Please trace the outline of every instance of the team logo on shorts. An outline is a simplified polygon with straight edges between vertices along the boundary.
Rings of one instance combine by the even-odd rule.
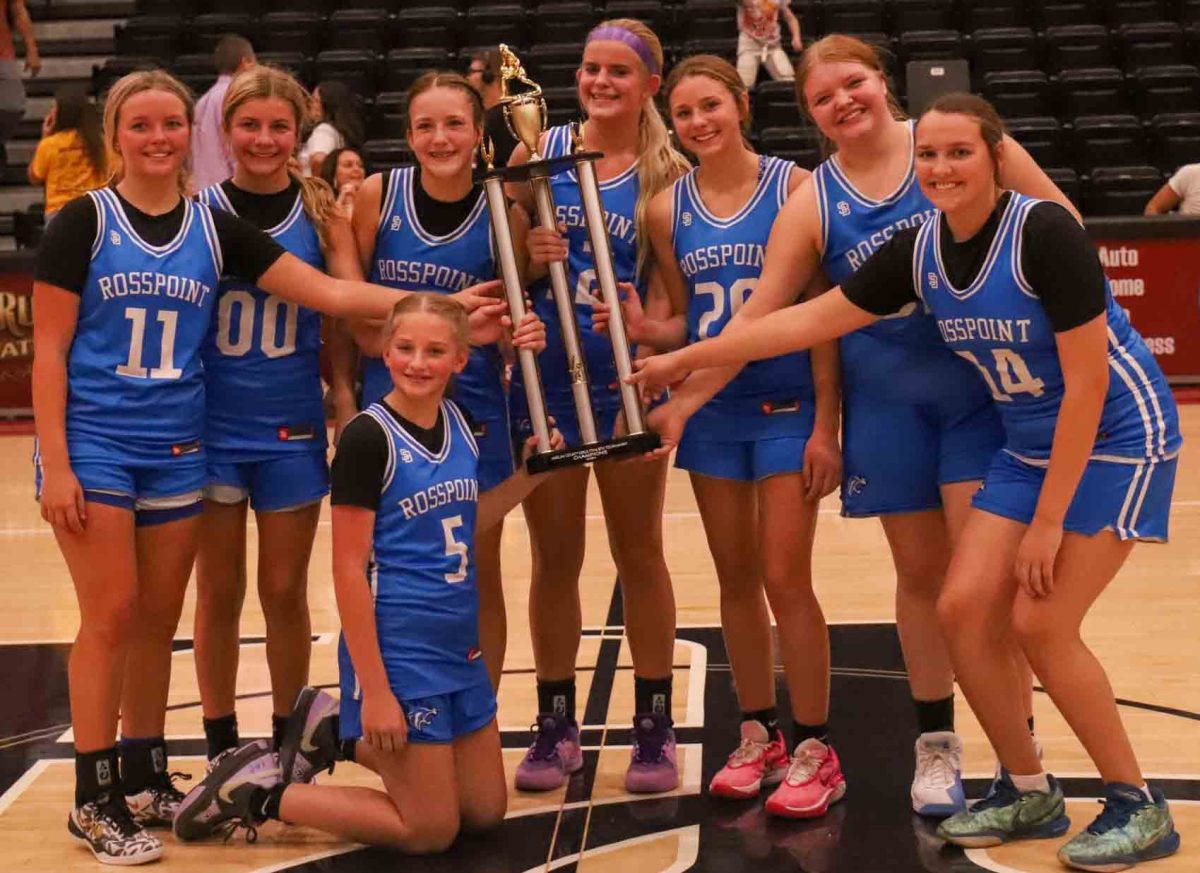
[[[939,280],[937,274],[933,272],[929,272],[927,275],[927,280],[930,288],[936,290],[939,285]]]
[[[681,223],[686,227],[690,227],[693,222],[693,218],[692,213],[685,211],[681,217]]]
[[[402,224],[402,220],[400,216],[394,216],[391,220],[390,228],[393,232],[400,230]]]
[[[850,204],[846,201],[839,201],[836,207],[840,216],[845,217],[850,215],[851,211]]]
[[[851,476],[847,481],[847,491],[850,496],[858,496],[864,491],[868,483],[867,478],[860,476]]]
[[[114,230],[110,232],[110,241],[112,245],[117,246],[121,245],[121,238],[119,234]]]
[[[399,453],[402,461],[407,464],[413,463],[413,455],[409,450],[401,448]]]
[[[429,727],[440,711],[437,708],[419,707],[411,707],[408,713],[408,721],[414,730],[422,730]]]
[[[467,654],[467,659],[469,662],[479,660],[483,654],[480,648],[474,647],[469,647]]]

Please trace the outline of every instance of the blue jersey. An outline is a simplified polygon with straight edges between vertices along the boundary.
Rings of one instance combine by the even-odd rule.
[[[96,208],[98,225],[86,281],[81,291],[77,325],[68,360],[67,436],[70,459],[149,464],[200,451],[204,424],[205,390],[200,348],[209,328],[222,267],[220,246],[208,207],[185,200],[181,227],[174,239],[162,246],[152,246],[136,234],[114,191],[104,188],[88,192]]]
[[[620,407],[619,395],[615,389],[617,379],[610,337],[592,330],[593,289],[597,287],[590,241],[575,172],[568,169],[551,177],[551,187],[558,223],[565,227],[568,245],[567,278],[569,291],[574,297],[577,318],[592,387],[593,404],[598,409],[615,409]],[[599,185],[617,282],[633,282],[645,295],[637,276],[637,238],[635,217],[639,188],[636,165],[631,165],[627,170]],[[547,348],[542,357],[541,370],[548,406],[574,408],[557,313],[546,279],[535,285],[534,309],[546,325]],[[552,127],[545,135],[544,157],[549,158],[570,154],[572,150],[569,126]]]
[[[1023,460],[1043,464],[1048,460],[1064,392],[1064,383],[1053,327],[1036,293],[1021,272],[1021,241],[1026,215],[1040,201],[1013,193],[978,277],[966,288],[954,288],[942,268],[939,246],[940,213],[920,230],[914,249],[914,285],[932,314],[945,344],[976,369],[990,390],[1006,430],[1006,450]],[[1177,453],[1181,443],[1176,409],[1165,379],[1148,349],[1108,290],[1107,304],[1109,387],[1092,455],[1094,459],[1133,462],[1168,459]]]
[[[406,291],[432,291],[451,294],[496,277],[496,266],[486,196],[481,191],[473,209],[461,225],[446,236],[433,236],[420,225],[412,189],[419,179],[416,167],[392,169],[387,177],[369,280],[373,283]],[[498,347],[473,347],[467,367],[456,379],[452,397],[465,407],[477,421],[502,415],[507,418],[507,406],[502,382],[503,364]],[[392,389],[391,377],[380,358],[365,358],[363,362],[363,405],[377,401]]]
[[[672,233],[674,255],[691,291],[687,314],[688,342],[696,342],[719,334],[755,288],[765,257],[766,244],[774,221],[788,194],[788,184],[794,163],[765,156],[761,159],[759,184],[746,204],[734,215],[726,219],[716,218],[704,205],[694,170],[674,183]],[[714,409],[767,397],[789,396],[789,400],[814,397],[809,352],[799,352],[751,363],[710,401]]]
[[[842,338],[839,343],[843,384],[847,393],[856,392],[905,403],[940,403],[957,398],[981,401],[985,397],[971,368],[940,345],[936,324],[915,302],[902,311]],[[843,172],[835,155],[818,166],[813,175],[822,232],[822,267],[828,279],[839,285],[898,231],[920,225],[933,215],[935,209],[917,185],[913,163],[897,189],[882,200],[873,200],[858,191]]]
[[[477,470],[478,449],[465,418],[452,401],[443,401],[444,441],[439,451],[433,454],[405,431],[386,407],[374,403],[361,413],[375,419],[387,436],[389,452],[374,528],[372,585],[380,653],[393,689],[400,697],[420,697],[447,693],[488,681],[478,646],[478,605],[473,552],[478,491]]]
[[[320,376],[321,313],[284,300],[235,277],[221,277],[216,316],[202,350],[207,386],[207,422],[205,437],[211,459],[226,462],[254,461],[289,452],[324,451],[327,442]],[[266,231],[291,254],[320,271],[325,268],[318,232],[304,209],[300,193],[285,220]],[[199,199],[209,207],[237,214],[220,184],[200,191]]]

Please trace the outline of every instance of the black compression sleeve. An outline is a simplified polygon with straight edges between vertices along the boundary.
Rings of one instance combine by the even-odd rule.
[[[886,316],[896,312],[917,299],[913,284],[913,262],[917,228],[910,228],[898,232],[880,248],[852,275],[841,286],[846,297],[857,306],[877,316]]]
[[[35,280],[80,294],[86,282],[91,256],[91,250],[97,231],[97,221],[94,203],[90,197],[82,196],[70,202],[54,216],[47,226],[37,254],[35,269]]]
[[[1022,239],[1021,263],[1026,279],[1037,293],[1055,332],[1063,332],[1079,326],[1102,314],[1106,310],[1107,296],[1104,272],[1095,247],[1086,232],[1066,209],[1055,203],[1044,202],[1032,207],[1026,219]]]
[[[214,208],[212,215],[222,252],[224,272],[254,284],[284,253],[285,249],[270,236],[243,219]]]
[[[369,415],[360,414],[349,423],[342,433],[331,468],[331,505],[350,505],[372,510],[378,509],[388,457],[388,439],[378,422]]]

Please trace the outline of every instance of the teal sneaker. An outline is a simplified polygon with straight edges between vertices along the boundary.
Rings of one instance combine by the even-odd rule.
[[[1181,840],[1174,827],[1167,802],[1161,792],[1151,788],[1154,803],[1148,801],[1138,787],[1122,783],[1111,783],[1106,786],[1103,811],[1085,830],[1066,843],[1058,853],[1059,860],[1069,867],[1101,873],[1113,873],[1131,868],[1140,862],[1165,857],[1178,851]]]
[[[1065,803],[1061,786],[1053,776],[1049,776],[1050,792],[1031,791],[1022,793],[1014,786],[1007,771],[1001,769],[1001,774],[993,782],[986,797],[942,822],[938,829],[938,836],[952,844],[968,848],[991,847],[1011,840],[1024,839],[1044,839],[1062,836],[1069,829],[1070,821],[1065,812]]]

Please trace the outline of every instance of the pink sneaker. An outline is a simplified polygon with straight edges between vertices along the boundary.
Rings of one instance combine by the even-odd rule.
[[[782,734],[777,730],[774,738],[769,737],[766,728],[756,720],[742,721],[740,729],[741,741],[739,747],[729,755],[726,765],[713,777],[709,787],[710,795],[738,799],[743,799],[757,794],[763,785],[774,785],[782,780],[788,768],[789,760]]]
[[[582,768],[583,760],[578,727],[571,725],[565,716],[552,713],[541,713],[534,727],[536,735],[533,743],[517,768],[515,779],[516,789],[530,791],[546,791],[555,789],[563,785],[569,776]]]
[[[786,775],[779,787],[767,800],[766,808],[769,813],[786,818],[816,818],[824,815],[830,805],[841,799],[845,794],[846,786],[838,758],[833,748],[811,737],[800,744],[794,754]]]

